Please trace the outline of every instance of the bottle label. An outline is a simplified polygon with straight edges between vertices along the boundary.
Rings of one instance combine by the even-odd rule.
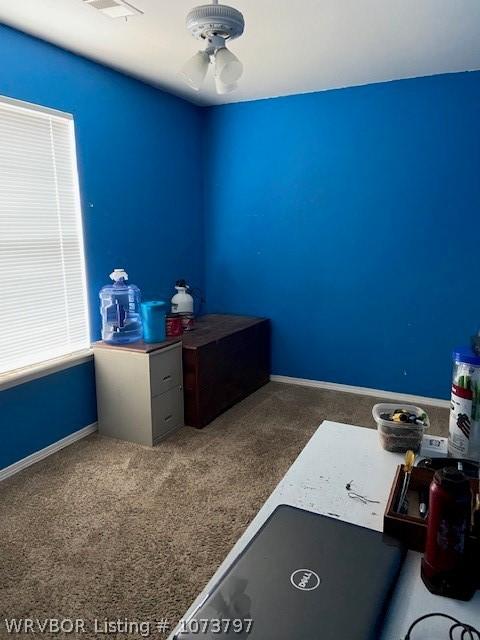
[[[450,520],[442,519],[439,524],[437,535],[437,544],[440,549],[445,552],[449,551],[460,556],[464,553],[467,533],[467,526],[465,520],[454,521]]]
[[[449,452],[458,457],[464,457],[468,455],[468,450],[471,430],[472,414],[472,404],[473,394],[471,389],[466,388],[455,385],[452,385],[451,406],[449,429],[449,440],[448,444]]]

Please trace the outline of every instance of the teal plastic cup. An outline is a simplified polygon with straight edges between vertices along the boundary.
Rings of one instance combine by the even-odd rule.
[[[167,304],[163,301],[147,301],[141,303],[143,326],[143,338],[145,343],[155,343],[164,341],[166,338],[166,320]]]

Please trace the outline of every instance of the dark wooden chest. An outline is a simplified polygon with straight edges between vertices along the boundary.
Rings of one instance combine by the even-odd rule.
[[[183,356],[185,423],[193,427],[202,428],[224,411],[269,381],[270,371],[270,323],[268,319],[241,316],[212,314],[198,317],[194,330],[183,335]]]

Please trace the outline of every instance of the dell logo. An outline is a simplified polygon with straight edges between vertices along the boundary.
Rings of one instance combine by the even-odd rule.
[[[304,591],[311,591],[316,589],[320,585],[321,581],[317,573],[309,569],[298,569],[291,574],[290,579],[291,584],[297,589]]]

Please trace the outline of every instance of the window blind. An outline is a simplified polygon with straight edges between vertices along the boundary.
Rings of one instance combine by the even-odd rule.
[[[0,99],[0,374],[78,351],[90,346],[82,227],[73,120],[71,116],[6,99]]]

